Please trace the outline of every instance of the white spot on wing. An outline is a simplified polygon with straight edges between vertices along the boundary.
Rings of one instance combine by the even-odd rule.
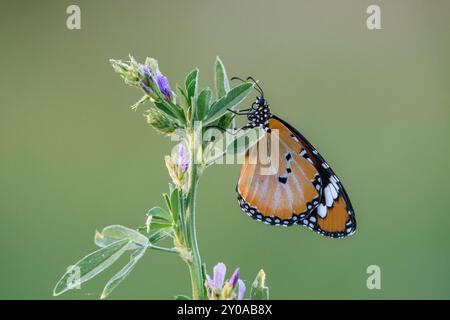
[[[328,185],[328,189],[329,187],[333,198],[334,199],[335,199],[339,196],[338,195],[337,191],[332,183]]]
[[[330,179],[330,180],[332,184],[336,190],[337,192],[339,189],[339,187],[336,182]]]
[[[317,212],[318,214],[322,219],[326,217],[327,213],[327,207],[322,204],[320,204],[317,209]]]
[[[333,203],[333,199],[332,194],[330,189],[330,185],[328,185],[324,190],[324,192],[326,204],[327,207],[331,207]]]

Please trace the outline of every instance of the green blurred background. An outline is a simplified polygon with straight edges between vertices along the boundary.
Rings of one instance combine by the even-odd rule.
[[[200,249],[209,269],[221,260],[231,269],[239,265],[248,285],[261,267],[266,271],[272,299],[313,299],[450,298],[449,172],[450,96],[450,2],[446,1],[124,1],[2,1],[0,5],[1,68],[0,93],[0,210],[0,299],[50,299],[53,287],[68,266],[95,249],[93,242],[94,231],[110,224],[142,225],[149,207],[163,204],[160,194],[167,191],[168,178],[163,159],[172,143],[149,128],[142,115],[144,108],[132,113],[128,107],[140,98],[138,91],[125,86],[109,65],[108,58],[126,58],[129,52],[141,61],[147,56],[155,56],[174,87],[196,65],[201,69],[201,86],[213,86],[213,60],[219,54],[231,75],[252,75],[260,80],[274,112],[294,125],[312,141],[338,173],[350,195],[357,214],[358,230],[353,237],[342,240],[325,239],[303,228],[276,228],[252,221],[239,209],[235,197],[235,185],[240,169],[238,165],[214,166],[201,180],[198,203],[198,233]],[[112,295],[113,299],[171,299],[176,294],[190,294],[188,269],[177,256],[151,251]],[[121,266],[117,265],[76,290],[63,295],[61,299],[97,299],[105,283]],[[382,30],[370,31],[366,28],[366,8],[373,3],[381,6]],[[366,267],[375,264],[382,268],[381,290],[366,289]],[[66,29],[67,5],[80,5],[82,30],[71,31]]]

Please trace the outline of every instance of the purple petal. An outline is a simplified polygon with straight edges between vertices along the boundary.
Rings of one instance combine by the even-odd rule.
[[[144,64],[143,69],[146,79],[149,84],[153,82],[153,80],[149,66],[145,65]]]
[[[179,166],[182,173],[186,172],[189,167],[190,162],[188,156],[186,148],[182,143],[180,143],[178,152]]]
[[[221,263],[218,263],[214,268],[214,280],[213,278],[214,283],[214,287],[218,289],[222,288],[225,277],[226,272],[226,268],[225,264]]]
[[[207,281],[209,286],[214,287],[214,283],[212,279],[211,279],[209,275],[206,275]]]
[[[236,269],[230,279],[229,282],[232,287],[233,288],[234,288],[239,278],[239,268],[236,268]]]
[[[157,77],[157,83],[160,90],[163,95],[168,99],[171,97],[172,93],[171,91],[169,82],[167,77],[166,77],[162,74],[158,74]]]
[[[239,279],[238,282],[238,300],[243,300],[246,289],[246,287],[243,281]]]

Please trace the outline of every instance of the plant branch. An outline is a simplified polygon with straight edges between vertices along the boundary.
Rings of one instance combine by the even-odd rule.
[[[154,245],[150,245],[150,248],[156,250],[166,252],[174,253],[178,253],[178,251],[174,248],[168,248]]]

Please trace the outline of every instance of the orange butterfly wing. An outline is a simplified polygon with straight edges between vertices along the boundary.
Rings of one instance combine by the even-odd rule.
[[[268,125],[270,130],[267,135],[248,151],[240,175],[237,187],[238,200],[241,207],[248,215],[267,224],[288,226],[296,223],[309,228],[323,235],[336,238],[343,237],[353,234],[356,228],[356,222],[351,204],[344,188],[330,167],[311,144],[296,130],[283,120],[273,116],[269,121]],[[278,154],[269,152],[268,161],[258,155],[258,150],[267,150],[275,138],[275,129],[278,134]]]

